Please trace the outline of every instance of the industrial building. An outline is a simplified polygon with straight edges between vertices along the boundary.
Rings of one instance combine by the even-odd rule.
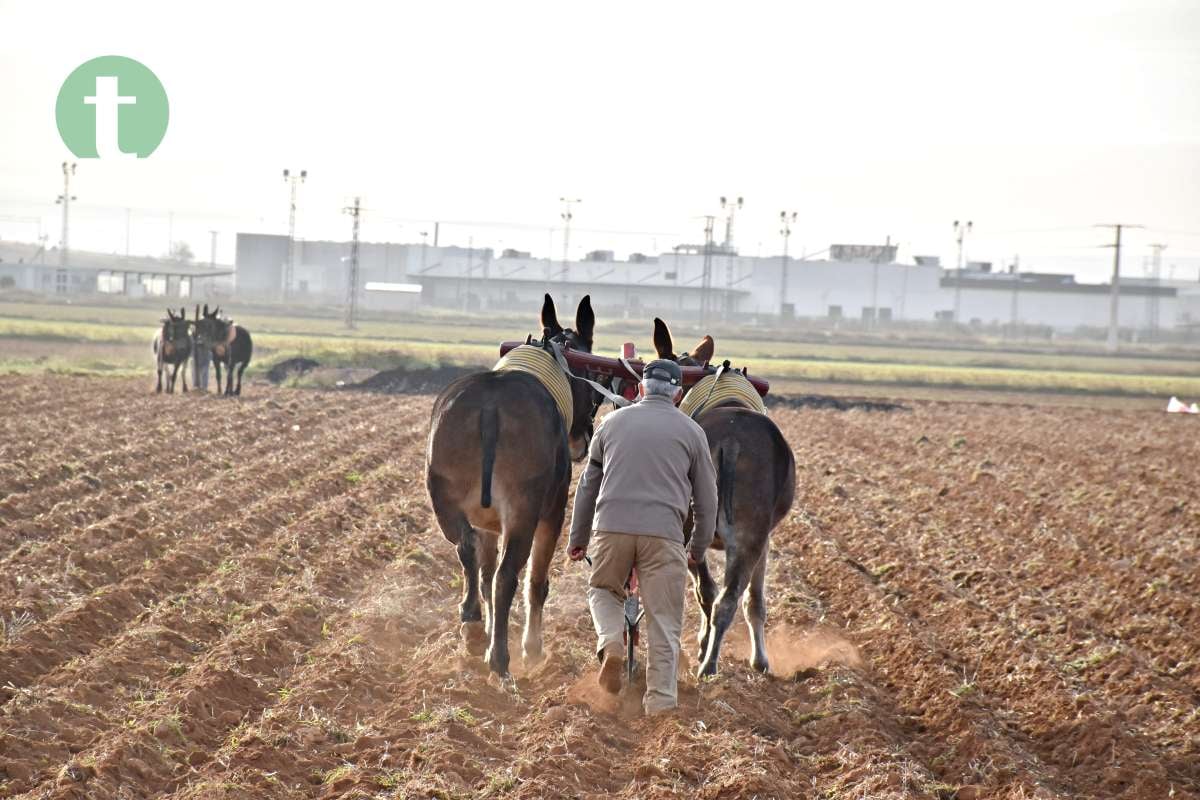
[[[474,311],[513,311],[536,307],[547,290],[566,308],[588,293],[598,307],[623,310],[625,317],[708,318],[713,320],[769,322],[783,318],[859,321],[868,323],[960,321],[965,324],[1039,326],[1065,332],[1108,326],[1110,285],[1078,283],[1072,275],[1037,272],[993,272],[989,263],[971,263],[961,270],[943,268],[936,258],[917,256],[912,264],[898,262],[895,246],[834,245],[825,259],[744,256],[723,245],[683,245],[659,255],[633,254],[621,261],[610,251],[594,251],[578,262],[536,258],[527,252],[419,244],[359,243],[359,286],[371,283],[419,286],[420,305]],[[1121,328],[1136,330],[1168,329],[1200,319],[1200,283],[1129,280],[1120,283],[1119,320]],[[349,242],[307,241],[297,243],[291,302],[342,303],[347,299]],[[283,297],[283,276],[289,248],[287,236],[243,233],[237,236],[237,292],[248,299],[277,300]]]
[[[46,249],[38,245],[6,241],[0,243],[0,289],[12,289],[47,295],[111,294],[132,297],[161,297],[175,299],[197,296],[210,297],[219,292],[232,290],[234,269],[197,265],[176,260],[135,256],[131,257],[72,250],[64,258],[56,248]]]

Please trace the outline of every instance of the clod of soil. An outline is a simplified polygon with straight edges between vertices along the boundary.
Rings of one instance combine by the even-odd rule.
[[[443,366],[442,367],[413,369],[402,367],[382,371],[359,383],[346,385],[345,389],[368,391],[385,394],[402,395],[436,394],[459,377],[487,369],[483,367]]]
[[[273,366],[266,374],[266,378],[273,383],[278,384],[293,376],[301,375],[321,365],[315,360],[302,357],[297,357],[282,361]]]
[[[908,411],[908,407],[898,403],[860,399],[843,398],[824,395],[788,395],[768,394],[764,399],[765,404],[769,407],[826,409],[840,411],[859,410],[879,412]]]

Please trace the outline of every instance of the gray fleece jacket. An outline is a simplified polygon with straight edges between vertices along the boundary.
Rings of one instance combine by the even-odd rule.
[[[684,542],[683,527],[691,504],[694,512],[694,530],[690,544],[691,552],[698,560],[711,544],[715,528],[717,499],[716,476],[705,432],[697,423],[678,410],[668,397],[649,395],[633,405],[612,412],[603,419],[591,441],[588,464],[577,488],[568,548],[587,547],[593,530],[599,531],[649,535]]]

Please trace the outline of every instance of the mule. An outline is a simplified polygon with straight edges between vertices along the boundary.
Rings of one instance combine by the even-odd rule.
[[[252,357],[253,347],[252,339],[248,330],[221,316],[219,307],[209,312],[206,306],[198,326],[198,334],[204,335],[211,344],[212,362],[215,368],[217,389],[221,393],[222,376],[221,367],[225,365],[227,372],[226,386],[223,393],[227,396],[240,396],[242,376]],[[236,370],[236,390],[234,382]]]
[[[766,602],[765,585],[770,533],[789,511],[795,495],[795,465],[793,453],[778,427],[768,416],[737,404],[719,403],[700,412],[696,419],[706,434],[717,474],[718,490],[717,526],[711,549],[725,551],[725,572],[720,593],[705,558],[691,568],[694,596],[701,610],[698,676],[703,677],[716,675],[722,643],[743,595],[747,595],[744,614],[751,635],[751,668],[763,673],[770,671],[765,642]],[[682,365],[703,366],[712,359],[714,348],[713,338],[705,336],[693,353],[677,356],[668,326],[660,319],[655,318],[653,340],[658,357],[674,360]]]
[[[525,585],[526,618],[521,650],[528,665],[543,660],[542,616],[549,589],[549,569],[565,517],[572,461],[581,461],[587,453],[601,396],[584,381],[569,379],[572,420],[569,431],[552,393],[533,375],[518,371],[491,371],[464,376],[451,383],[437,398],[433,406],[426,462],[426,488],[443,536],[456,547],[466,583],[460,609],[461,636],[470,655],[485,657],[490,670],[503,678],[509,677],[508,621],[521,570],[530,562]],[[544,339],[591,352],[595,317],[587,295],[578,305],[574,331],[561,327],[551,296],[546,294],[541,312]]]
[[[168,394],[174,393],[175,383],[181,367],[185,365],[191,352],[190,324],[186,317],[186,311],[182,306],[177,316],[171,308],[167,308],[167,318],[162,321],[162,326],[153,339],[152,348],[156,358],[157,380],[156,393],[163,392],[163,373],[170,367],[167,377],[166,390]],[[183,374],[182,393],[188,392],[185,367]]]

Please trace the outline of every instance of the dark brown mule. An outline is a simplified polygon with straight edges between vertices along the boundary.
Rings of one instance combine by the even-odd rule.
[[[526,578],[526,619],[522,651],[528,664],[543,658],[542,613],[549,589],[548,570],[563,524],[571,475],[570,461],[586,456],[600,395],[582,381],[570,380],[574,418],[569,432],[550,392],[533,375],[518,371],[490,372],[465,375],[446,388],[434,403],[427,456],[426,479],[432,505],[445,538],[456,546],[466,582],[460,613],[463,639],[473,656],[485,653],[490,669],[502,677],[509,673],[508,620],[520,572],[532,555],[532,563]],[[565,330],[558,322],[553,301],[547,293],[540,317],[545,336],[590,353],[595,319],[588,296],[578,305],[575,330]],[[488,608],[485,625],[480,596]]]
[[[752,648],[750,663],[754,669],[765,673],[769,668],[764,631],[766,615],[765,582],[770,532],[788,513],[795,494],[795,466],[793,453],[775,423],[765,415],[739,405],[721,404],[701,412],[696,420],[706,432],[718,479],[717,527],[712,549],[724,549],[726,558],[723,586],[719,595],[705,558],[692,572],[694,593],[702,614],[699,636],[700,676],[716,675],[722,641],[735,615],[740,598],[749,590],[744,613],[750,631]],[[703,365],[712,359],[714,342],[707,335],[693,353],[680,357],[675,354],[671,335],[664,321],[654,319],[654,344],[659,357],[671,359],[685,365]]]
[[[162,326],[153,339],[152,348],[156,358],[157,379],[156,392],[160,394],[163,390],[163,378],[166,371],[166,393],[173,393],[180,368],[184,366],[182,392],[187,393],[186,363],[191,353],[191,343],[190,324],[186,318],[186,309],[181,307],[180,312],[177,316],[171,308],[167,308],[168,318],[161,320]]]

